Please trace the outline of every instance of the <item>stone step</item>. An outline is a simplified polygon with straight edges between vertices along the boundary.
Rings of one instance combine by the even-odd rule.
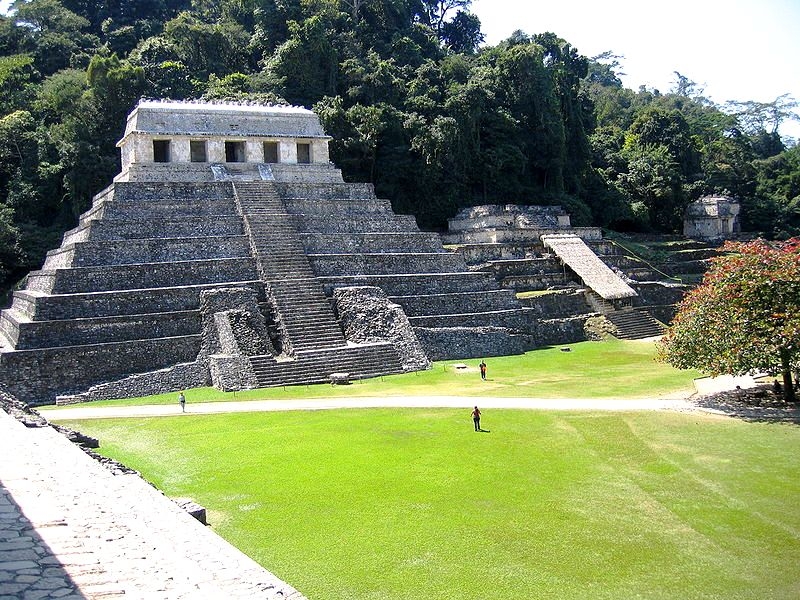
[[[624,339],[640,339],[662,335],[666,328],[647,313],[648,312],[630,309],[606,313],[606,318],[614,324],[618,331],[617,337]]]
[[[454,273],[393,274],[389,275],[371,275],[329,276],[317,277],[328,295],[332,295],[334,288],[339,287],[364,286],[376,286],[382,288],[388,296],[400,296],[422,294],[473,292],[497,289],[493,278],[486,273],[476,272],[459,272]]]
[[[495,274],[496,279],[500,280],[506,277],[520,276],[524,277],[540,275],[562,275],[562,267],[558,259],[552,258],[523,258],[521,259],[509,259],[492,261],[485,265],[481,269]]]
[[[562,273],[544,273],[539,275],[520,275],[504,277],[499,283],[502,288],[512,290],[517,293],[531,291],[540,291],[553,288],[568,287],[574,283]]]
[[[394,218],[390,201],[376,198],[368,199],[331,199],[325,200],[302,198],[283,199],[288,213],[315,215],[339,215],[344,214],[351,215],[364,214],[368,215],[377,214],[390,218]]]
[[[206,182],[199,186],[196,182],[117,182],[111,187],[107,188],[104,192],[116,201],[140,204],[155,201],[174,199],[182,201],[211,200],[226,200],[231,201],[233,197],[233,188],[231,182]],[[105,193],[101,192],[100,197]]]
[[[295,215],[299,233],[348,233],[353,232],[360,233],[383,232],[391,233],[408,232],[415,233],[419,231],[414,217],[409,215],[396,215],[392,218],[377,216],[354,215],[346,219],[333,219],[329,216],[311,215]]]
[[[92,220],[64,234],[64,244],[87,241],[159,239],[165,237],[184,238],[188,237],[239,236],[244,234],[244,225],[241,217],[237,215],[219,215],[212,219],[195,216],[155,220],[118,220],[114,219]]]
[[[399,359],[393,347],[388,344],[374,344],[376,345],[342,347],[319,352],[301,352],[297,354],[297,359],[292,361],[278,361],[271,357],[251,357],[251,362],[261,387],[268,387],[313,383],[326,383],[330,381],[330,374],[336,372],[348,372],[353,380],[403,372]]]
[[[120,342],[153,338],[176,337],[200,334],[200,320],[199,311],[163,312],[159,313],[49,321],[32,321],[12,310],[0,313],[0,329],[18,350],[38,348],[46,348],[115,342]]]
[[[313,200],[352,199],[371,198],[375,197],[373,185],[366,183],[311,183],[275,182],[274,187],[275,191],[283,198],[305,198]]]
[[[438,315],[452,313],[480,312],[511,309],[519,309],[520,305],[512,291],[508,290],[487,291],[447,294],[412,295],[404,296],[390,296],[390,300],[402,306],[406,315],[410,317],[415,316]]]
[[[250,256],[249,240],[245,235],[224,237],[202,237],[99,241],[89,241],[63,245],[59,249],[48,252],[43,269],[70,267],[155,263],[204,259],[233,258],[246,258]]]
[[[81,293],[89,292],[168,287],[237,281],[244,282],[256,279],[255,264],[251,258],[232,258],[158,263],[136,264],[121,266],[100,266],[45,270],[33,272],[29,275],[27,289],[54,294]]]
[[[85,318],[194,310],[198,308],[200,293],[205,290],[226,287],[246,287],[255,291],[259,300],[263,302],[265,298],[263,283],[251,279],[250,281],[232,281],[195,285],[149,289],[119,290],[83,293],[50,295],[30,290],[15,291],[12,309],[32,320],[80,319]]]
[[[316,275],[321,277],[328,276],[387,275],[433,273],[449,273],[466,271],[466,266],[461,256],[447,253],[375,253],[371,254],[314,254],[308,255],[309,260]]]
[[[473,328],[488,327],[505,328],[524,331],[528,329],[528,309],[519,308],[503,310],[431,315],[408,317],[413,328],[451,328],[458,327]]]
[[[334,253],[339,254],[389,252],[389,253],[410,252],[430,253],[435,252],[444,252],[438,234],[426,232],[407,232],[401,233],[385,232],[359,233],[339,233],[335,234],[313,233],[300,234],[299,238],[306,252],[312,254]]]
[[[103,212],[103,217],[123,220],[130,219],[142,220],[148,218],[154,219],[192,217],[202,216],[207,217],[236,215],[235,206],[229,201],[199,200],[197,201],[175,202],[164,202],[144,204],[133,203],[129,204],[120,204],[116,202],[107,203]]]

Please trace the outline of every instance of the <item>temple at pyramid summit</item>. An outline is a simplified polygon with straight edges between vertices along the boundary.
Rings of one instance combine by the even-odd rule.
[[[347,183],[329,158],[327,136],[314,112],[298,107],[142,100],[130,114],[120,142],[121,171],[109,187],[97,194],[75,228],[65,233],[60,247],[49,252],[42,268],[29,274],[25,288],[14,293],[13,305],[0,313],[0,382],[26,402],[39,404],[141,395],[207,385],[229,390],[362,378],[428,368],[432,360],[518,353],[554,339],[546,314],[517,300],[517,289],[502,285],[494,271],[467,263],[479,229],[468,217],[454,223],[448,248],[437,233],[420,231],[413,216],[394,214],[388,200],[377,198],[371,184]],[[565,275],[572,259],[577,275],[581,269],[598,268],[574,248],[600,237],[595,228],[571,228],[563,217],[535,234],[542,262],[564,250],[556,271]],[[607,300],[616,310],[628,306],[638,293],[612,276],[599,286],[614,291]],[[560,314],[557,341],[577,341],[590,306],[574,322]],[[532,232],[535,228],[514,213],[504,230]],[[512,214],[501,210],[497,223]]]

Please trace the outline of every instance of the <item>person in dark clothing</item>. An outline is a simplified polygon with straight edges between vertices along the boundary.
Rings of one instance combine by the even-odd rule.
[[[483,359],[479,365],[481,375],[481,379],[484,380],[486,379],[486,374],[487,366],[484,360]]]
[[[481,431],[480,422],[481,412],[477,406],[475,406],[472,412],[472,417],[475,431],[477,432]]]

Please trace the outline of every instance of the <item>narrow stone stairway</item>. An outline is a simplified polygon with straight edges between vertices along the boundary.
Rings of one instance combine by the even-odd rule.
[[[271,289],[285,333],[293,351],[317,350],[345,346],[346,341],[335,317],[333,310],[320,285],[316,280],[293,222],[293,216],[288,214],[281,199],[270,182],[235,182],[234,187],[261,278]]]
[[[662,335],[665,331],[665,326],[644,311],[633,309],[624,309],[605,314],[605,317],[615,325],[618,331],[617,337],[621,339],[640,339]]]

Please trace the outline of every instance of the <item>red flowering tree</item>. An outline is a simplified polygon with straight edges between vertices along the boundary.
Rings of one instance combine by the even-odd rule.
[[[682,302],[670,329],[659,344],[659,357],[677,368],[696,368],[713,375],[726,374],[741,375],[753,372],[762,372],[783,377],[784,398],[790,402],[796,401],[791,372],[800,370],[800,237],[781,243],[771,243],[761,240],[745,243],[727,242],[723,249],[728,253],[714,259],[701,285],[688,294]]]

